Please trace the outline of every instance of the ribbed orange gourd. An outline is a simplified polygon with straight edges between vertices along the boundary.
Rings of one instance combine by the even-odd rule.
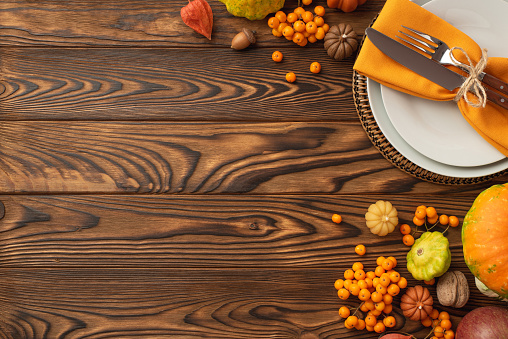
[[[508,298],[508,184],[495,185],[485,190],[477,196],[470,209],[464,218],[462,229],[462,239],[465,262],[473,274],[484,284],[490,289],[504,298]]]
[[[336,8],[341,10],[344,12],[350,12],[354,11],[357,7],[358,6],[363,4],[367,1],[365,0],[327,0],[327,4],[329,8]]]

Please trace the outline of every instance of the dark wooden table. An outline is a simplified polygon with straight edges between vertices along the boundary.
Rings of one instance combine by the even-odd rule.
[[[179,11],[188,1],[152,0],[2,0],[0,4],[0,200],[5,206],[5,216],[0,221],[0,338],[341,338],[376,338],[373,333],[346,330],[337,312],[340,305],[357,305],[356,300],[340,301],[332,284],[359,258],[372,269],[377,255],[394,255],[400,263],[399,268],[411,286],[416,284],[405,268],[406,248],[398,231],[384,237],[373,236],[365,226],[364,215],[369,205],[380,199],[391,201],[398,209],[401,222],[409,223],[418,204],[432,205],[441,213],[458,216],[461,221],[477,194],[492,184],[508,182],[508,175],[483,184],[451,186],[424,182],[396,168],[373,146],[359,122],[351,91],[353,58],[337,62],[328,57],[321,42],[303,48],[272,35],[265,20],[252,21],[231,16],[220,1],[209,0],[214,16],[213,39],[207,40],[183,24]],[[450,312],[455,326],[468,311],[482,305],[505,305],[479,293],[462,257],[460,227],[448,232],[453,255],[452,268],[466,272],[473,295],[464,309],[438,308]],[[384,4],[383,0],[371,0],[351,14],[328,10],[325,18],[329,24],[348,23],[361,35]],[[258,42],[244,51],[230,49],[232,37],[244,27],[255,30]],[[428,330],[399,316],[398,328],[424,338]],[[365,243],[368,253],[363,259],[354,254],[354,245]],[[312,61],[319,61],[324,69],[317,75],[307,71]],[[276,48],[284,53],[284,63],[274,63],[270,57]],[[283,79],[287,70],[297,73],[298,81],[291,85]],[[340,213],[344,220],[339,226],[330,221],[333,213]],[[297,1],[287,0],[285,11],[295,9]]]

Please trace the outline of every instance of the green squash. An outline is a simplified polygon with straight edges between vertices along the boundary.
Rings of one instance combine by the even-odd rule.
[[[235,16],[244,17],[250,20],[260,20],[265,18],[268,14],[276,12],[281,9],[284,5],[285,0],[219,0],[226,5],[227,11]]]
[[[416,280],[420,280],[429,281],[444,274],[448,269],[451,263],[451,253],[449,247],[449,241],[442,233],[437,231],[435,232],[425,232],[415,242],[407,255],[407,268]]]

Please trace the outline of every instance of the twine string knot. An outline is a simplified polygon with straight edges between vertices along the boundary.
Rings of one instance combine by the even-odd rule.
[[[481,85],[481,79],[480,75],[487,65],[487,49],[482,49],[482,56],[478,63],[475,65],[467,53],[461,47],[452,47],[451,52],[452,54],[454,50],[459,50],[464,54],[468,61],[468,64],[461,63],[455,60],[454,59],[454,64],[467,72],[469,75],[465,80],[456,95],[453,101],[457,102],[463,97],[467,104],[473,107],[485,107],[487,99],[485,88]],[[476,100],[470,100],[468,96],[468,92],[472,93],[476,96]]]

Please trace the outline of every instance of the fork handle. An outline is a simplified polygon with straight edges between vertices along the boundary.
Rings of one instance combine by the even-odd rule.
[[[508,95],[508,84],[499,79],[494,76],[487,73],[484,73],[482,80],[483,83],[488,85],[494,89],[504,94]]]
[[[506,97],[498,93],[487,88],[485,88],[486,93],[487,97],[488,100],[498,105],[503,108],[508,110],[508,97]]]

